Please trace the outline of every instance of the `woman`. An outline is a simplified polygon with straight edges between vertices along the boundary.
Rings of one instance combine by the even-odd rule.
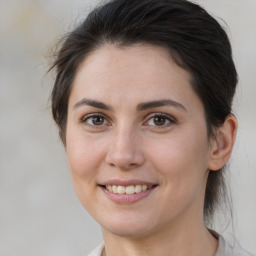
[[[58,72],[52,93],[52,111],[65,147],[75,189],[80,201],[86,209],[102,227],[104,242],[89,255],[105,255],[109,256],[122,255],[219,255],[246,255],[229,246],[220,235],[208,229],[206,224],[211,222],[215,211],[225,190],[223,175],[223,169],[230,156],[234,144],[237,127],[237,121],[231,112],[232,102],[237,82],[237,73],[233,62],[230,44],[226,34],[219,24],[207,12],[197,5],[185,0],[113,0],[93,10],[82,24],[69,34],[59,51],[54,66]]]

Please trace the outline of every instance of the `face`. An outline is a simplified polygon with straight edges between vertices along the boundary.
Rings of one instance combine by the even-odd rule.
[[[143,236],[169,228],[203,220],[203,204],[207,175],[207,171],[211,153],[204,115],[204,109],[200,100],[193,90],[190,83],[191,77],[189,73],[178,66],[171,60],[166,50],[153,46],[139,45],[122,48],[118,48],[112,45],[106,45],[89,55],[80,66],[75,79],[69,100],[66,136],[66,149],[68,162],[70,167],[74,186],[81,203],[103,228],[107,232],[123,236]]]

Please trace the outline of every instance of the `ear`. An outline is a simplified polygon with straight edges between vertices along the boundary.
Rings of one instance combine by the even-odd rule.
[[[229,158],[231,154],[234,144],[236,136],[237,126],[237,121],[234,115],[230,114],[226,119],[222,126],[221,126],[217,128],[215,133],[215,137],[212,141],[211,146],[211,150],[210,154],[211,154],[208,164],[208,169],[211,170],[219,170],[225,165]]]

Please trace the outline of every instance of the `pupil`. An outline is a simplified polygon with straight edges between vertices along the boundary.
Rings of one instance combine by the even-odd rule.
[[[157,125],[164,125],[165,123],[165,118],[161,117],[155,117],[154,119],[154,123]]]
[[[104,121],[102,117],[93,117],[93,120],[92,121],[94,125],[102,125]]]

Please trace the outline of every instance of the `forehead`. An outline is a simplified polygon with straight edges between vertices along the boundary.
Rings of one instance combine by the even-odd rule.
[[[191,80],[191,77],[189,73],[174,63],[168,51],[164,47],[156,46],[145,44],[137,44],[129,46],[119,46],[108,44],[106,44],[99,48],[95,50],[88,55],[80,65],[77,71],[75,82],[81,77],[82,77],[82,73],[92,76],[95,75],[99,76],[101,72],[101,74],[106,76],[106,70],[110,75],[110,72],[114,74],[118,67],[118,71],[122,71],[122,75],[126,74],[133,75],[144,74],[147,72],[149,76],[152,72],[160,75],[164,73],[169,73],[174,77],[174,73],[182,73],[181,75],[188,80]],[[116,74],[116,78],[119,76]]]
[[[128,102],[136,100],[141,102],[142,98],[148,100],[155,100],[158,98],[165,98],[169,96],[173,97],[177,100],[183,101],[192,97],[199,100],[197,96],[194,92],[190,83],[191,79],[190,73],[178,66],[171,58],[167,50],[161,47],[140,44],[127,47],[118,47],[114,45],[105,45],[91,53],[80,65],[73,84],[73,88],[71,92],[70,101],[77,100],[82,97],[97,97],[97,99],[111,101],[114,95],[113,94],[117,95]]]

